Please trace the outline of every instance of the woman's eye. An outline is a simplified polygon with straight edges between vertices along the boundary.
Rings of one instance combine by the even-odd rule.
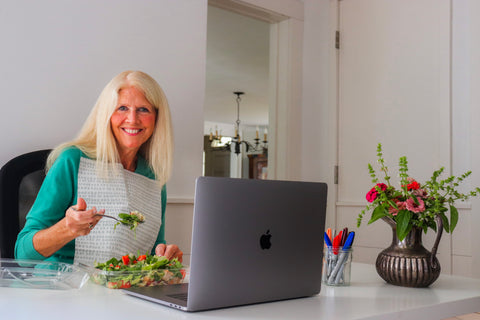
[[[150,109],[149,109],[145,107],[142,107],[138,108],[138,111],[144,113],[150,113]]]
[[[126,111],[129,109],[125,106],[121,106],[117,108],[119,109],[117,110],[122,111]]]

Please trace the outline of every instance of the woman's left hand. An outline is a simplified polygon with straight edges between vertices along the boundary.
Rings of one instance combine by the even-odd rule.
[[[173,244],[165,245],[167,244],[158,244],[155,250],[155,254],[158,256],[164,256],[168,259],[178,258],[178,259],[181,263],[183,260],[183,253],[179,248],[177,245]]]

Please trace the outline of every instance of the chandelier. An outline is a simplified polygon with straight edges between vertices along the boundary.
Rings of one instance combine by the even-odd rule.
[[[227,150],[235,152],[237,155],[241,153],[241,145],[244,144],[246,152],[253,151],[261,151],[265,154],[268,154],[267,130],[265,127],[264,137],[261,145],[259,135],[259,129],[257,125],[256,132],[256,136],[253,143],[246,140],[242,140],[240,134],[240,108],[241,96],[246,93],[239,91],[232,92],[236,95],[237,111],[237,118],[234,125],[235,131],[235,135],[231,138],[230,142],[228,142],[223,146],[215,149]],[[218,135],[218,130],[215,131],[215,136],[210,132],[210,140],[212,143],[212,146],[215,141],[221,141],[222,137],[221,135]]]

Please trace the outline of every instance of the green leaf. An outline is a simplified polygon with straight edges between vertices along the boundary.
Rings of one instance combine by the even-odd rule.
[[[400,241],[404,240],[407,234],[411,231],[412,227],[412,225],[408,225],[406,229],[402,231],[399,231],[399,229],[397,229],[397,236]]]
[[[410,225],[410,221],[412,217],[412,213],[410,211],[406,210],[402,210],[398,212],[396,222],[397,220],[397,235],[399,239],[399,240],[403,240],[411,229],[413,227]]]
[[[441,213],[439,213],[439,215],[441,218],[443,223],[444,229],[447,233],[450,232],[449,222],[448,219],[443,212]]]
[[[388,213],[382,206],[378,206],[373,210],[371,218],[368,224],[370,224],[374,222],[379,219],[388,215]]]
[[[458,221],[458,211],[454,206],[450,206],[450,212],[451,216],[450,221],[450,232],[454,232],[453,231],[455,228]]]

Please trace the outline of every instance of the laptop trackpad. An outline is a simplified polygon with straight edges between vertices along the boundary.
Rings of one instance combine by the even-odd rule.
[[[172,303],[186,307],[187,303],[188,291],[188,283],[181,283],[183,284],[166,285],[147,287],[132,287],[127,289],[123,289],[127,294],[144,299],[154,302],[164,304]]]

